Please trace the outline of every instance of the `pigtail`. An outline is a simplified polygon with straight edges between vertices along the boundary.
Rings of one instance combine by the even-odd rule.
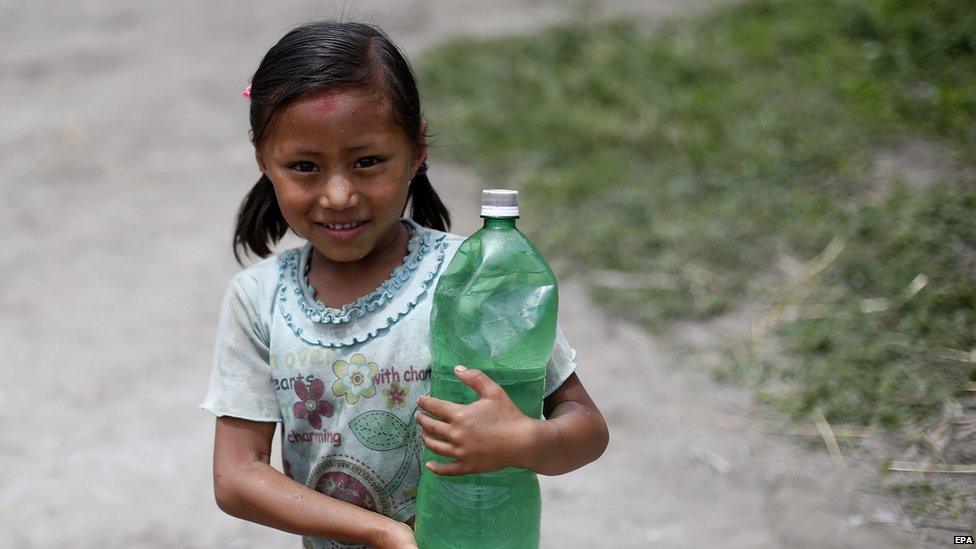
[[[443,232],[447,232],[451,224],[449,212],[435,191],[426,174],[426,169],[420,169],[410,184],[409,194],[411,205],[411,218],[420,225]]]
[[[242,248],[245,253],[252,252],[262,258],[266,257],[271,254],[271,246],[278,242],[289,228],[280,210],[271,180],[263,175],[244,199],[238,211],[236,227],[234,235],[234,255],[239,264],[243,264],[238,248]]]

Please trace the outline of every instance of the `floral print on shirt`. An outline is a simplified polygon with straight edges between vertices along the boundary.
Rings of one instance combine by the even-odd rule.
[[[308,387],[303,381],[295,381],[294,390],[300,401],[293,403],[292,411],[297,419],[307,419],[310,425],[316,429],[322,429],[322,417],[332,417],[335,411],[334,405],[323,399],[325,389],[324,382],[316,377]]]
[[[332,385],[332,391],[335,396],[340,397],[344,396],[346,401],[350,405],[356,404],[360,398],[369,398],[375,395],[374,376],[380,371],[376,362],[368,362],[365,355],[356,352],[349,361],[343,360],[338,360],[333,363],[332,368],[337,378]]]

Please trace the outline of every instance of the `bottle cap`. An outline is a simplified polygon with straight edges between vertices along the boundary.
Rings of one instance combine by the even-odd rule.
[[[482,192],[482,198],[481,217],[519,217],[518,198],[518,191],[506,189],[484,189]]]

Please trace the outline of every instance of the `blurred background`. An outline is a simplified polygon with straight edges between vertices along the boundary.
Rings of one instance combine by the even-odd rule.
[[[664,0],[584,2],[545,0],[405,0],[341,2],[63,2],[0,0],[0,229],[6,236],[0,255],[0,405],[7,423],[0,433],[0,545],[7,547],[296,547],[299,538],[227,517],[213,503],[210,463],[214,420],[196,407],[206,393],[219,300],[235,271],[230,239],[237,206],[259,176],[247,138],[247,103],[239,95],[264,52],[290,27],[319,17],[378,23],[405,49],[418,74],[433,139],[431,177],[464,235],[478,227],[477,198],[481,186],[514,186],[523,194],[523,228],[553,263],[561,279],[560,321],[580,357],[579,374],[611,424],[611,445],[601,460],[569,475],[544,479],[544,547],[767,547],[942,546],[976,531],[976,134],[976,9],[969,0]]]

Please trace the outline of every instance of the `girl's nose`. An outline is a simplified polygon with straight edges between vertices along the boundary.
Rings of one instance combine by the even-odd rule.
[[[341,175],[332,175],[326,180],[324,188],[319,197],[319,203],[323,208],[335,210],[343,210],[355,207],[359,204],[359,196],[349,179]]]

